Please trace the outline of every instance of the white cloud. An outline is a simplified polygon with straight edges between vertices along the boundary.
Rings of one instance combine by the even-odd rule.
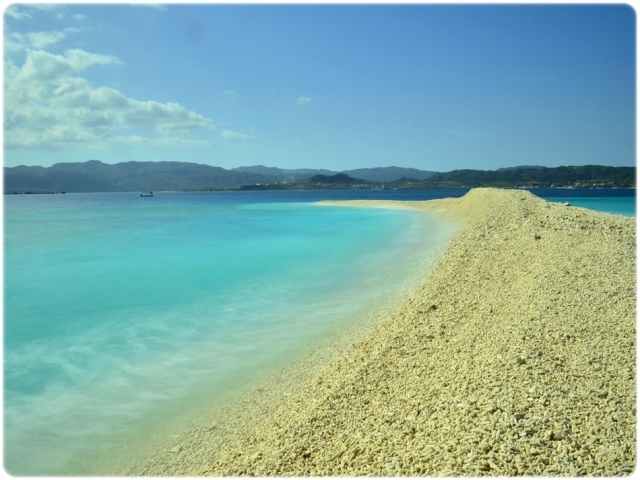
[[[37,49],[41,49],[61,41],[69,36],[80,32],[79,28],[67,28],[61,31],[38,32],[18,33],[7,33],[5,39],[5,50],[10,53],[19,52],[27,48]]]
[[[303,107],[310,103],[312,99],[309,97],[304,96],[300,96],[297,101],[297,105]]]
[[[222,93],[225,93],[223,94],[231,97],[234,98],[238,95],[237,94],[234,90],[226,90]]]
[[[45,88],[53,92],[54,87],[60,86],[57,82],[67,83],[67,79],[73,81],[74,77],[69,76],[74,73],[80,72],[93,65],[101,64],[122,63],[116,57],[109,55],[93,54],[79,49],[67,50],[64,55],[56,55],[40,50],[33,50],[27,49],[27,56],[24,64],[17,74],[15,80],[20,83],[37,80],[37,84],[32,82],[31,86],[41,89]],[[18,84],[16,88],[24,88]]]
[[[43,4],[33,4],[23,5],[27,8],[30,8],[41,11],[56,11],[65,9],[67,7],[64,5],[52,3],[45,3]]]
[[[133,3],[129,5],[131,6],[138,7],[147,7],[156,9],[160,11],[164,11],[167,10],[167,6],[163,4],[153,3]]]
[[[23,11],[16,5],[11,5],[5,9],[5,16],[8,16],[13,18],[17,20],[23,20],[21,19],[31,18],[31,15]]]
[[[196,113],[189,111],[177,103],[168,103],[164,104],[153,101],[140,101],[127,99],[126,108],[122,112],[122,119],[128,124],[140,126],[153,126],[160,134],[167,135],[183,132],[188,132],[194,129],[211,127],[211,121]]]
[[[19,52],[25,49],[27,41],[23,35],[18,33],[13,33],[5,35],[4,40],[4,47],[5,55],[8,54]]]
[[[239,132],[228,130],[223,130],[222,134],[221,134],[224,139],[231,140],[244,140],[248,139],[255,138],[255,137],[244,134],[243,134]]]
[[[27,34],[29,41],[31,47],[37,49],[41,49],[51,44],[56,43],[67,37],[68,34],[76,32],[80,30],[71,28],[66,31],[44,32],[32,32]]]
[[[73,17],[75,20],[84,20],[85,18],[85,16],[81,14],[77,14],[73,15]]]
[[[110,55],[95,54],[76,49],[66,51],[64,55],[56,55],[40,50],[26,49],[26,59],[20,68],[10,60],[5,60],[5,146],[10,147],[57,149],[83,145],[99,147],[115,143],[124,143],[133,145],[178,146],[203,146],[209,144],[205,141],[193,138],[193,132],[199,129],[214,129],[211,120],[176,103],[168,102],[144,101],[128,98],[117,90],[103,86],[95,88],[77,74],[95,65],[115,65],[121,63],[119,59]],[[151,137],[143,137],[136,133],[140,128],[154,133]],[[38,37],[36,41],[46,41],[46,36]]]
[[[67,6],[59,4],[49,3],[47,4],[33,4],[11,5],[5,10],[5,14],[17,20],[22,20],[28,18],[32,18],[31,14],[35,11],[42,12],[47,12],[54,13],[55,19],[61,19],[65,16],[63,12]],[[29,10],[31,13],[27,13]]]

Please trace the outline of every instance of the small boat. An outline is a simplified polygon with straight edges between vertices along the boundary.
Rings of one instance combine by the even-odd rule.
[[[154,196],[153,192],[148,192],[150,193],[142,193],[141,192],[140,197],[152,197]]]

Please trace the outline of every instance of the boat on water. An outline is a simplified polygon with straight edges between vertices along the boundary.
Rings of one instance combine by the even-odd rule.
[[[142,193],[141,192],[140,197],[152,197],[154,196],[153,192],[149,192],[147,193]]]

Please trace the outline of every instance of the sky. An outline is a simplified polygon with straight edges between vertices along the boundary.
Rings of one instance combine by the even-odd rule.
[[[487,170],[520,165],[635,165],[635,11],[624,5],[224,5],[13,4],[4,10],[4,166],[49,165],[61,162],[185,161],[230,168],[260,164],[284,168],[325,168],[333,170],[393,166],[439,171],[467,168]]]

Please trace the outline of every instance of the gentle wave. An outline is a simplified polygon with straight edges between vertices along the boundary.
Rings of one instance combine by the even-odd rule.
[[[367,306],[392,297],[416,280],[415,265],[425,261],[452,232],[432,216],[417,212],[315,206],[301,203],[206,203],[195,193],[191,203],[182,194],[144,207],[117,194],[84,203],[80,195],[62,207],[5,209],[5,467],[12,474],[62,474],[95,473],[92,467],[118,446],[133,449],[153,434],[166,433],[169,424],[190,409],[219,402],[290,358],[300,347],[336,328]]]

